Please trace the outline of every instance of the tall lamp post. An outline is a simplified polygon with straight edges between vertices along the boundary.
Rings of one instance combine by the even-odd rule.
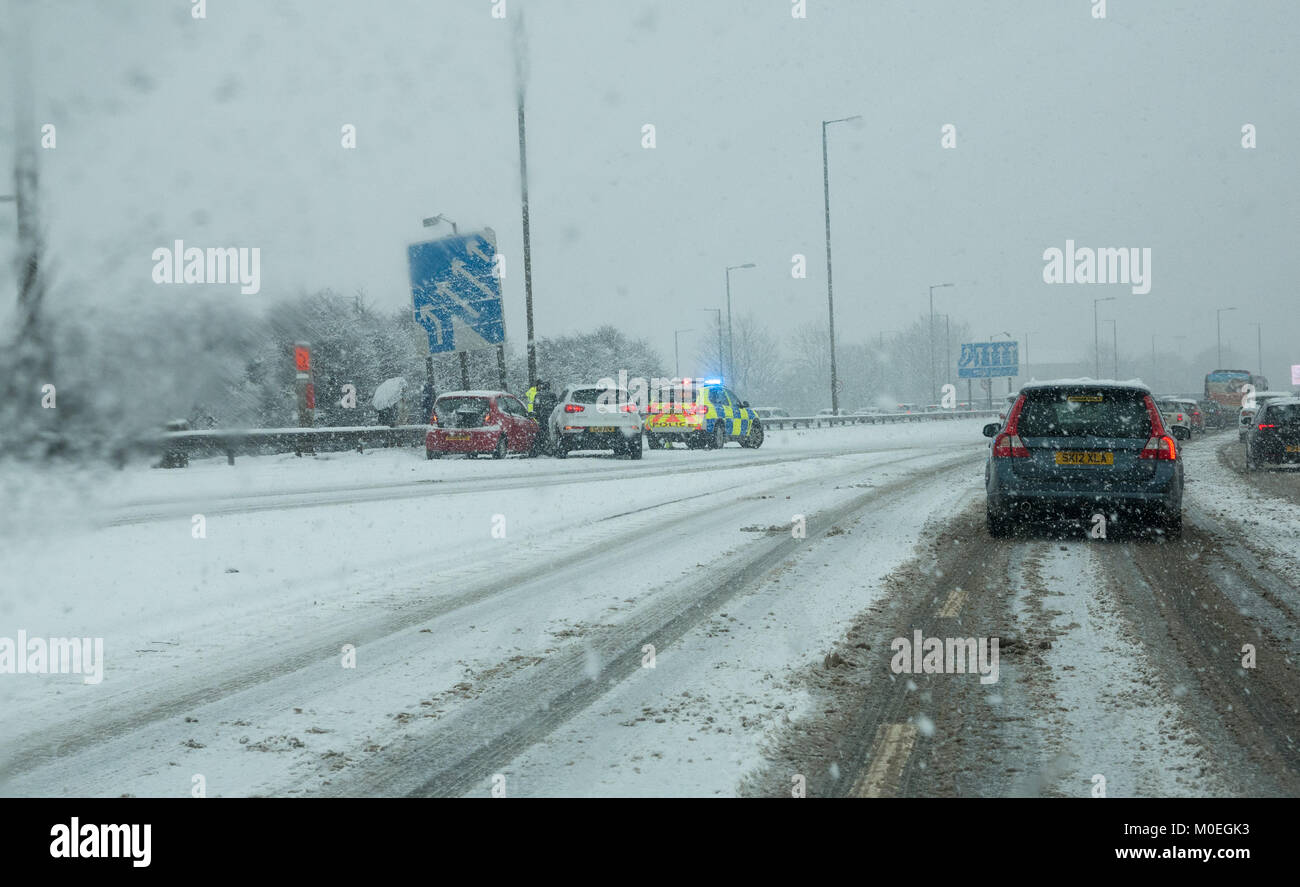
[[[680,379],[680,361],[678,336],[683,332],[692,332],[694,329],[680,329],[674,331],[675,361],[675,372],[676,378]]]
[[[1218,365],[1216,369],[1223,369],[1221,334],[1221,316],[1223,312],[1236,310],[1236,306],[1216,309],[1216,327],[1217,357]]]
[[[933,300],[933,290],[939,288],[952,287],[953,283],[942,283],[929,286],[929,308],[930,316],[929,329],[930,363],[931,402],[937,400],[937,389],[935,383],[934,325],[935,314]]]
[[[946,384],[951,382],[950,367],[950,359],[951,355],[950,342],[950,314],[935,314],[936,318],[943,318],[945,323],[945,358],[944,356],[945,371],[944,376]]]
[[[1116,296],[1094,299],[1094,335],[1095,357],[1095,377],[1100,378],[1099,328],[1097,307],[1100,302],[1117,300]]]
[[[1257,359],[1258,373],[1263,376],[1262,363],[1262,323],[1258,322],[1254,322],[1250,325],[1256,326],[1257,330]]]
[[[1112,324],[1112,343],[1113,365],[1113,371],[1112,376],[1118,381],[1118,368],[1117,341],[1117,321],[1114,319],[1105,319],[1101,322],[1108,322]]]
[[[701,311],[711,311],[715,313],[718,338],[718,369],[719,375],[725,383],[731,381],[725,377],[723,366],[722,330],[721,321],[721,316],[722,310],[719,308],[702,308]]]
[[[835,339],[832,270],[831,229],[829,201],[829,185],[827,128],[833,124],[861,119],[862,115],[854,115],[849,117],[821,121],[822,133],[823,175],[825,216],[825,233],[827,268],[827,287],[830,346],[831,394],[833,415],[838,415],[838,378],[835,351]]]
[[[734,340],[732,322],[730,276],[731,270],[750,269],[756,267],[752,262],[739,265],[726,267],[726,289],[728,354],[726,378],[729,384],[735,384],[734,378],[735,374],[734,359]]]
[[[988,408],[992,410],[992,381],[990,377],[989,382],[989,387]],[[1009,339],[1012,339],[1012,334],[1005,331],[1001,333],[996,333],[989,336],[990,341],[994,340],[998,334],[1005,336]],[[1007,393],[1010,394],[1012,389],[1012,378],[1008,375],[1008,386]]]

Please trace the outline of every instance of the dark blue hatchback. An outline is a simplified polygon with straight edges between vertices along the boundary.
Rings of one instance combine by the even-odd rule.
[[[994,438],[986,470],[987,522],[991,536],[1007,536],[1019,525],[1033,522],[1083,518],[1098,513],[1123,525],[1157,529],[1173,539],[1181,535],[1183,468],[1177,444],[1165,426],[1150,390],[1139,384],[1074,380],[1031,384],[1022,389],[1003,426],[994,423],[985,427],[985,435]]]

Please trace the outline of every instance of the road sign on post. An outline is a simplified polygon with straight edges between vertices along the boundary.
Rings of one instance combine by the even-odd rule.
[[[427,331],[430,353],[464,352],[501,345],[506,341],[500,282],[495,273],[496,261],[495,233],[490,229],[484,231],[413,244],[407,247],[415,318]]]
[[[958,364],[958,377],[970,379],[986,379],[994,377],[1013,377],[1019,374],[1018,357],[1018,342],[1012,341],[961,344],[961,353]]]

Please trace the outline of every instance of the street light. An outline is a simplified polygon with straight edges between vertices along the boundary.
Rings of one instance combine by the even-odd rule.
[[[862,119],[862,114],[848,117],[822,121],[823,176],[825,217],[825,232],[827,267],[827,283],[830,350],[831,382],[831,407],[834,415],[838,415],[838,379],[835,352],[835,340],[832,269],[831,232],[829,197],[828,149],[827,128],[833,124]]]
[[[1113,361],[1113,378],[1118,379],[1117,335],[1117,321],[1114,319],[1107,319],[1103,322],[1108,322],[1112,324],[1112,339]]]
[[[989,336],[990,341],[994,340],[998,334],[1005,336],[1009,339],[1013,338],[1011,332],[1003,331],[1003,332],[993,334]],[[992,378],[988,378],[989,386],[989,397],[988,401],[989,409],[992,409]],[[1008,389],[1007,393],[1010,394],[1012,389],[1012,377],[1008,376]]]
[[[681,379],[680,370],[680,363],[678,337],[681,332],[690,332],[694,329],[688,329],[674,330],[675,362],[675,374],[677,379]]]
[[[1263,375],[1262,364],[1262,323],[1254,322],[1250,325],[1256,326],[1257,330],[1257,357],[1258,371],[1261,376]]]
[[[1094,334],[1095,356],[1095,378],[1100,378],[1099,328],[1097,306],[1100,302],[1111,301],[1115,300],[1119,297],[1113,296],[1094,299]]]
[[[950,314],[936,314],[935,317],[942,317],[945,322],[945,374],[946,384],[951,382],[950,367],[950,358],[951,354],[950,345]]]
[[[732,325],[730,274],[731,270],[750,269],[756,267],[752,262],[739,265],[726,267],[726,288],[728,332],[728,369],[727,376],[734,381],[735,370],[734,365],[734,341]]]
[[[930,322],[929,329],[930,363],[931,401],[937,400],[937,390],[935,384],[934,338],[934,331],[933,327],[935,315],[933,301],[933,289],[938,288],[952,287],[955,284],[949,283],[943,283],[929,286],[929,300]]]
[[[442,222],[445,222],[451,226],[454,235],[458,235],[458,231],[456,223],[446,218],[442,213],[435,216],[423,219],[423,227],[433,227]]]
[[[1217,351],[1217,358],[1218,364],[1217,369],[1223,369],[1221,337],[1221,314],[1226,311],[1232,311],[1237,309],[1235,307],[1221,308],[1216,309],[1216,329]]]
[[[721,308],[701,308],[702,311],[711,311],[715,313],[716,317],[716,326],[718,333],[718,370],[719,376],[724,382],[728,382],[729,380],[723,371],[722,361],[723,357],[721,323]]]

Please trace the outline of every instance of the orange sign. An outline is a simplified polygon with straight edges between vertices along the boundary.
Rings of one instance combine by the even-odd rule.
[[[303,346],[295,346],[294,351],[294,360],[297,371],[302,372],[310,372],[310,352],[308,348]]]

